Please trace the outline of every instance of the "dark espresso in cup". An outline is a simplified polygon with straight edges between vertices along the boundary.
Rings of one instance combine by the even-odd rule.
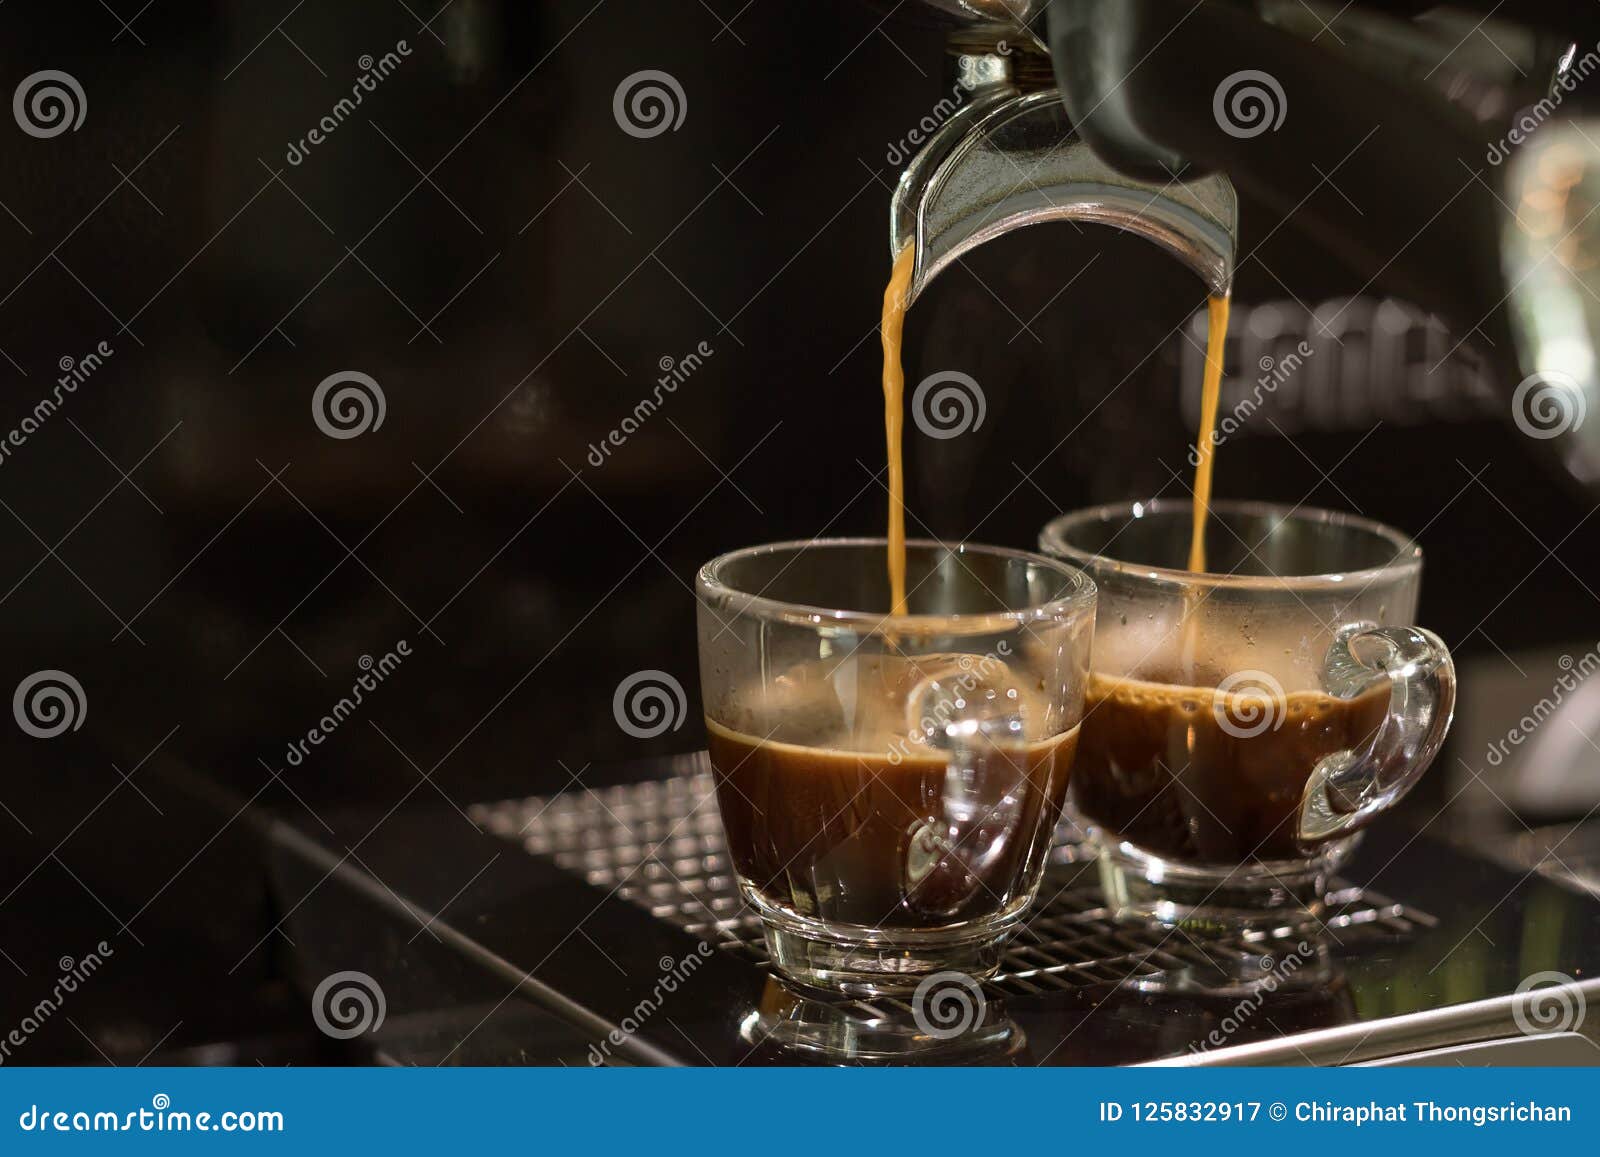
[[[1331,753],[1366,750],[1388,712],[1391,691],[1386,683],[1350,700],[1318,691],[1268,692],[1256,687],[1236,692],[1095,674],[1090,678],[1073,783],[1073,800],[1080,813],[1110,835],[1178,863],[1220,865],[1303,858],[1310,849],[1296,837],[1303,789],[1317,763]]]
[[[733,866],[770,904],[806,916],[866,926],[909,929],[941,926],[1003,908],[1019,892],[1031,864],[1041,860],[1063,803],[1077,737],[1076,730],[1049,743],[1030,745],[1012,756],[1014,790],[993,802],[981,802],[970,828],[953,833],[945,815],[948,767],[944,760],[915,755],[892,764],[886,757],[758,741],[708,723],[710,756],[719,774],[718,800]]]
[[[953,657],[929,656],[914,661],[884,657],[865,660],[844,704],[822,665],[795,670],[777,680],[777,694],[789,696],[777,734],[758,738],[707,719],[709,754],[717,775],[717,797],[733,867],[766,904],[794,915],[882,929],[938,928],[1006,910],[1030,895],[1063,804],[1078,738],[1078,728],[1036,739],[1045,714],[1039,702],[1020,709],[1035,726],[942,752],[927,733],[940,734],[942,704],[961,712],[990,692],[1001,714],[1026,695],[1001,664],[981,678],[962,669]]]

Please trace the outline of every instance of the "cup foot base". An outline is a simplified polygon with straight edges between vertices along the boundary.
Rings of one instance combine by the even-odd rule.
[[[1100,878],[1108,906],[1118,920],[1152,921],[1213,934],[1279,936],[1322,924],[1326,911],[1325,898],[1330,878],[1354,848],[1359,835],[1325,845],[1313,856],[1301,861],[1254,862],[1243,865],[1189,865],[1169,860],[1096,832]]]
[[[843,1005],[836,999],[819,999],[777,978],[770,980],[759,1010],[753,1010],[740,1025],[741,1036],[777,1064],[820,1059],[834,1063],[1008,1064],[1025,1050],[1027,1040],[1020,1027],[1008,1018],[998,1000],[986,1000],[958,979],[948,981],[938,993],[927,994],[908,1009],[898,1001],[880,1000],[870,1005]]]
[[[762,917],[765,940],[774,970],[791,983],[825,994],[859,997],[912,995],[924,979],[939,973],[959,973],[978,983],[997,972],[1008,936],[1018,923],[1020,912],[964,923],[954,928],[925,930],[882,929],[824,923],[807,919],[765,903],[758,896],[752,898]]]

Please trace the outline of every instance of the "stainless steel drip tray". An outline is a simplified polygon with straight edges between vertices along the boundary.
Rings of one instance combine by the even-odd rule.
[[[1582,981],[1600,974],[1600,904],[1533,871],[1521,875],[1449,849],[1421,834],[1383,826],[1371,833],[1333,895],[1321,934],[1230,938],[1111,920],[1087,849],[1070,824],[1059,829],[1041,898],[1007,952],[999,974],[966,1002],[973,1022],[948,1035],[901,1000],[827,1002],[791,992],[771,977],[758,920],[742,901],[727,861],[711,774],[703,753],[657,763],[653,778],[597,790],[575,787],[555,795],[475,805],[468,816],[490,834],[516,843],[604,907],[629,906],[655,927],[676,929],[716,960],[725,986],[685,976],[657,1015],[613,1017],[598,1060],[624,1060],[634,1047],[689,1063],[881,1060],[962,1063],[1346,1063],[1409,1055],[1475,1042],[1511,1040],[1529,1047],[1469,1056],[1524,1064],[1572,1057],[1570,1033],[1538,1050],[1540,1031],[1582,1027],[1543,1023],[1529,1036],[1518,1029],[1515,992],[1530,975],[1553,972]],[[629,955],[624,945],[596,943],[638,991],[680,970],[680,957]]]
[[[908,1001],[823,1001],[793,993],[771,976],[756,921],[744,909],[729,873],[707,765],[703,753],[585,771],[583,780],[551,796],[455,808],[418,793],[391,811],[319,812],[320,822],[290,812],[266,825],[282,953],[308,997],[333,973],[363,972],[385,993],[388,1015],[374,1042],[385,1058],[415,1064],[719,1064],[864,1062],[1046,1064],[1350,1063],[1381,1060],[1546,1063],[1600,1055],[1600,900],[1538,869],[1490,863],[1392,823],[1373,828],[1341,880],[1326,931],[1303,950],[1296,939],[1226,940],[1111,920],[1075,832],[1063,830],[1038,904],[991,984],[967,995],[971,1023],[921,1025]],[[1589,1009],[1548,1004],[1531,1018],[1518,986],[1570,976]],[[1457,1055],[1435,1051],[1488,1041],[1510,1043]]]
[[[609,891],[731,954],[766,969],[768,959],[758,918],[740,896],[727,859],[711,772],[701,769],[660,781],[473,807],[468,814],[492,833],[518,842],[532,854],[546,857],[592,886]],[[989,987],[998,995],[1021,996],[1095,984],[1149,983],[1216,966],[1222,956],[1258,960],[1276,947],[1267,937],[1253,936],[1248,941],[1209,937],[1203,943],[1191,933],[1111,921],[1093,873],[1082,870],[1092,854],[1069,821],[1059,829],[1042,895]],[[1333,890],[1324,941],[1329,945],[1371,938],[1401,938],[1438,922],[1433,917],[1378,893],[1341,883]]]

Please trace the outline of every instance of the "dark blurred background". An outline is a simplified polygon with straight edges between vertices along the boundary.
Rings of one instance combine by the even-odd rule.
[[[14,0],[0,8],[0,92],[47,68],[75,77],[87,103],[82,127],[46,139],[0,125],[0,427],[15,429],[102,341],[111,352],[0,463],[0,615],[7,689],[43,669],[70,673],[85,693],[80,726],[48,741],[6,725],[0,794],[0,974],[8,1024],[48,989],[58,958],[112,945],[111,973],[16,1052],[16,1061],[275,1058],[306,1024],[267,915],[254,839],[272,814],[315,832],[325,814],[386,810],[419,796],[445,807],[590,783],[608,762],[700,746],[691,583],[698,563],[740,544],[829,533],[881,533],[885,508],[877,315],[889,262],[886,206],[909,136],[952,90],[942,34],[854,0],[519,3],[514,0],[360,0],[330,4]],[[1356,510],[1418,534],[1428,557],[1421,614],[1463,662],[1463,705],[1473,703],[1473,668],[1520,673],[1528,701],[1598,640],[1593,499],[1562,485],[1509,423],[1469,348],[1246,201],[1228,373],[1234,399],[1302,337],[1318,352],[1220,452],[1216,492]],[[983,426],[948,442],[909,435],[912,525],[943,536],[1027,546],[1051,514],[1088,503],[1187,491],[1204,289],[1189,273],[1143,241],[1062,225],[1003,239],[942,276],[910,314],[906,378],[959,369],[980,382],[988,404]],[[690,696],[686,724],[644,741],[616,726],[612,692],[640,669],[667,671]],[[344,370],[371,376],[384,396],[383,423],[353,438],[328,437],[312,416],[318,383]],[[683,90],[681,125],[650,137],[624,132],[613,98],[639,70],[667,72]],[[1483,746],[1457,739],[1411,805],[1423,821],[1482,796]],[[287,748],[402,639],[410,652],[326,743],[291,761]],[[682,377],[623,445],[597,449],[672,372]],[[306,137],[388,54],[393,64],[317,144]],[[1484,830],[1516,829],[1516,802],[1480,817]]]

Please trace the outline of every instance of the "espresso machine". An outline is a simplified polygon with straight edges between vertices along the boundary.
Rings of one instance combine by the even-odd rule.
[[[1236,188],[1336,253],[1371,288],[1398,295],[1439,318],[1482,353],[1508,399],[1505,416],[1537,424],[1539,439],[1568,476],[1584,488],[1600,483],[1600,425],[1582,420],[1600,396],[1596,354],[1600,307],[1590,271],[1598,224],[1590,216],[1600,158],[1594,138],[1600,96],[1582,86],[1594,63],[1600,18],[1579,4],[1518,5],[1511,54],[1468,42],[1500,7],[1470,4],[1434,12],[1422,4],[1313,5],[1294,0],[1184,5],[1152,0],[927,0],[945,24],[969,99],[907,163],[891,211],[891,249],[916,246],[915,294],[965,251],[1012,230],[1047,221],[1095,221],[1143,235],[1189,265],[1215,294],[1228,292],[1239,261]]]

